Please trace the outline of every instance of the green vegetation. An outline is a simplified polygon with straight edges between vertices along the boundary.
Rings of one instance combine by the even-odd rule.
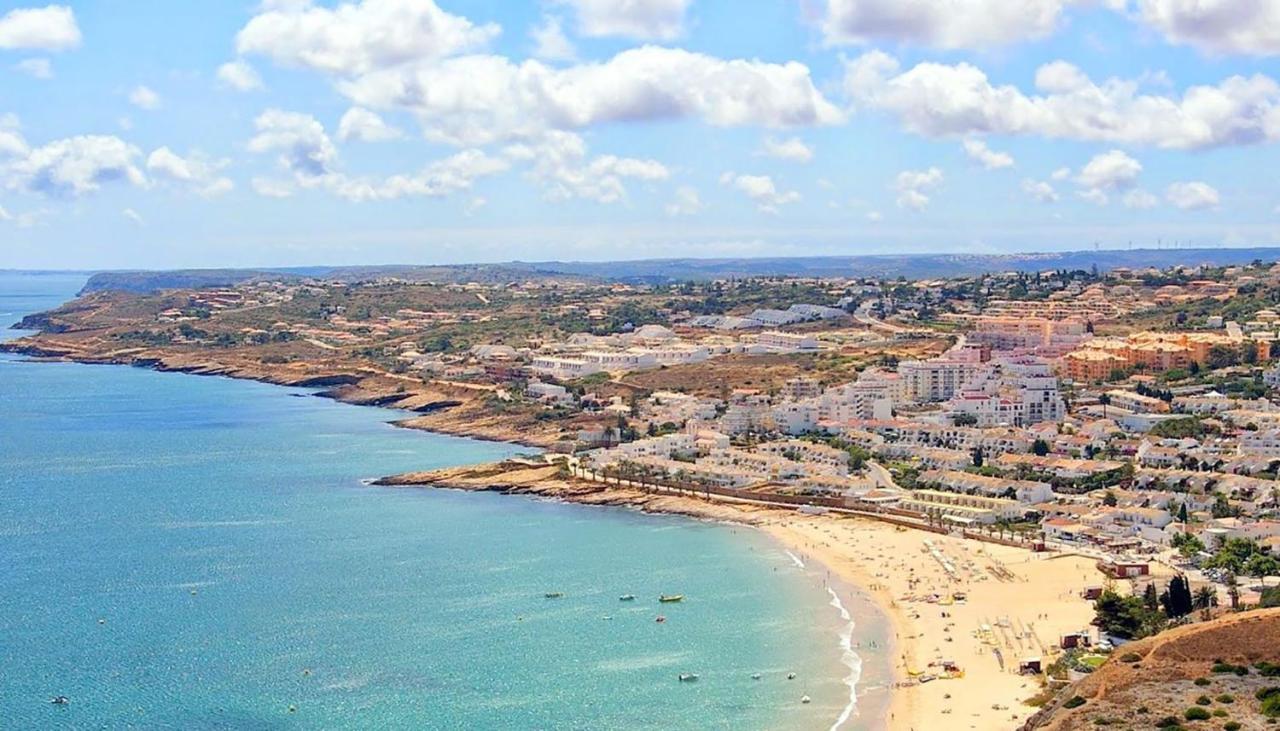
[[[1280,686],[1271,686],[1266,688],[1260,689],[1255,693],[1255,697],[1260,701],[1260,710],[1262,714],[1272,719],[1280,718]]]
[[[1207,720],[1211,718],[1210,712],[1198,706],[1194,706],[1186,709],[1183,714],[1186,719],[1190,721]]]
[[[1078,695],[1076,695],[1064,702],[1063,707],[1069,709],[1076,708],[1085,705],[1086,699]]]

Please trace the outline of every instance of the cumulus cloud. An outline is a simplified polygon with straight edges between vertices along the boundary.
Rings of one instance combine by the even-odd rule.
[[[704,209],[705,205],[702,201],[697,190],[689,186],[679,186],[675,192],[675,199],[664,208],[668,216],[687,216],[694,215]]]
[[[129,94],[128,99],[130,103],[139,108],[145,110],[153,110],[158,109],[161,105],[161,100],[159,95],[155,91],[144,85],[139,85],[132,90]]]
[[[930,199],[927,193],[938,187],[944,181],[944,173],[936,167],[931,167],[926,170],[908,170],[900,172],[894,181],[894,188],[898,192],[897,205],[901,208],[917,211],[922,211],[928,206]]]
[[[741,192],[754,202],[759,210],[768,213],[777,213],[781,206],[795,203],[801,200],[801,194],[796,191],[780,191],[772,178],[767,175],[751,175],[726,172],[720,178],[721,183]]]
[[[416,115],[428,139],[467,145],[484,144],[498,140],[534,136],[548,129],[570,130],[600,123],[694,118],[716,126],[754,125],[781,127],[840,123],[845,116],[815,88],[806,65],[795,62],[780,64],[740,60],[725,60],[681,49],[647,46],[622,52],[608,60],[555,69],[533,60],[517,64],[498,56],[466,56],[389,69],[338,82],[339,90],[359,105],[375,109],[402,108]]]
[[[971,160],[980,164],[986,169],[991,170],[1011,167],[1015,164],[1012,156],[1006,153],[991,150],[983,140],[972,138],[967,138],[962,142],[964,151]]]
[[[577,57],[577,52],[573,44],[563,32],[561,21],[558,17],[548,16],[537,26],[530,31],[530,37],[534,44],[533,55],[540,59],[550,61],[574,61]]]
[[[1064,9],[1072,0],[950,0],[944,3],[933,0],[827,0],[822,28],[826,42],[832,45],[869,43],[884,40],[949,49],[965,48],[983,50],[995,45],[1004,45],[1043,37],[1051,33],[1058,27]]]
[[[139,226],[145,226],[145,222],[142,216],[135,210],[131,208],[124,208],[121,213],[124,217]]]
[[[162,147],[153,151],[146,160],[146,168],[154,179],[168,182],[188,188],[205,197],[212,197],[228,192],[234,188],[234,182],[219,173],[229,165],[230,161],[225,159],[211,160],[198,152],[193,152],[185,158],[175,153],[167,147]]]
[[[219,82],[223,85],[234,90],[244,92],[259,90],[264,86],[261,78],[255,69],[249,64],[241,59],[222,64],[217,70],[216,75]]]
[[[53,78],[54,74],[50,60],[45,58],[29,58],[21,61],[14,65],[15,69],[32,77],[37,79],[46,80]]]
[[[338,132],[339,139],[343,141],[357,141],[374,142],[394,140],[403,137],[403,133],[398,129],[389,125],[376,113],[360,107],[353,107],[344,114],[339,123]]]
[[[1124,189],[1132,186],[1143,169],[1142,164],[1119,149],[1095,155],[1081,170],[1076,177],[1076,182],[1087,188],[1110,190]]]
[[[548,199],[557,201],[580,198],[606,203],[618,202],[626,198],[625,180],[655,181],[669,178],[669,170],[658,161],[605,155],[589,158],[585,141],[574,133],[555,131],[546,134],[538,142],[510,145],[503,152],[510,159],[531,164],[528,177],[542,186]]]
[[[673,40],[684,32],[685,14],[692,0],[556,0],[561,4],[571,6],[576,12],[578,33],[588,37],[622,37],[640,40]]]
[[[331,77],[337,89],[355,105],[377,111],[394,109],[412,112],[429,140],[467,146],[534,138],[548,130],[570,131],[601,123],[693,118],[715,126],[755,125],[776,128],[840,123],[846,115],[816,88],[805,64],[720,58],[676,48],[646,46],[625,50],[605,60],[554,68],[539,60],[514,61],[503,56],[477,53],[498,31],[497,26],[479,25],[441,10],[430,0],[364,0],[325,9],[308,0],[273,3],[249,21],[237,36],[237,50],[243,54],[262,54],[283,65],[314,69]],[[665,3],[652,0],[592,3],[572,1],[582,21],[613,17],[646,18]],[[591,26],[602,33],[606,26]]]
[[[1211,53],[1233,53],[1263,56],[1280,54],[1280,4],[1270,0],[1137,0],[1138,14],[1143,21],[1163,34],[1170,42],[1194,46]]]
[[[43,8],[16,8],[0,17],[0,49],[13,50],[25,50],[61,51],[74,48],[80,45],[82,38],[72,8],[64,6],[50,5]]]
[[[339,197],[353,201],[387,200],[411,196],[440,197],[470,189],[476,179],[508,170],[509,162],[474,149],[461,151],[450,157],[432,162],[416,173],[395,175],[380,179],[353,177],[339,170],[338,152],[321,123],[309,115],[273,109],[263,112],[255,121],[256,135],[249,141],[249,150],[259,153],[277,152],[279,166],[292,177],[290,181],[256,178],[251,182],[255,192],[271,197],[287,197],[297,188],[325,190]]]
[[[880,51],[872,51],[846,63],[845,88],[850,97],[862,106],[886,112],[897,118],[909,132],[931,137],[989,134],[1019,135],[1152,146],[1173,149],[1197,149],[1280,140],[1280,85],[1266,75],[1232,76],[1213,86],[1191,86],[1180,97],[1141,93],[1139,82],[1114,78],[1095,83],[1073,65],[1059,60],[1041,67],[1035,77],[1039,94],[1029,95],[1012,85],[993,85],[982,70],[966,62],[953,65],[925,61],[903,72],[896,59]]]
[[[1054,203],[1058,201],[1060,196],[1049,182],[1039,181],[1032,179],[1024,179],[1021,184],[1022,190],[1033,199],[1041,203]]]
[[[814,157],[813,149],[798,137],[779,140],[772,137],[766,137],[763,141],[760,154],[777,159],[805,163],[810,162]]]
[[[146,184],[146,178],[135,162],[141,153],[137,148],[114,136],[89,135],[59,139],[37,147],[29,147],[17,132],[0,128],[0,178],[6,188],[26,190],[54,197],[76,197],[97,191],[104,184],[117,181],[140,186]]]
[[[271,4],[249,21],[235,39],[239,54],[262,54],[283,65],[309,68],[337,75],[359,75],[409,62],[442,57],[482,48],[500,33],[499,27],[491,24],[477,26],[467,19],[441,10],[433,0],[364,0],[341,3],[332,8],[319,6],[308,0]]]
[[[1199,181],[1191,182],[1175,182],[1166,189],[1165,198],[1174,206],[1183,210],[1199,210],[1218,207],[1220,200],[1218,191],[1206,183]]]

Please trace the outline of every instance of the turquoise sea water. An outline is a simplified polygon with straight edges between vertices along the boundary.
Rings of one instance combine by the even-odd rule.
[[[830,728],[847,708],[860,659],[841,651],[842,620],[821,578],[754,531],[681,519],[483,494],[366,487],[360,479],[397,472],[496,459],[518,448],[398,429],[386,424],[398,413],[337,404],[296,389],[119,367],[34,362],[0,354],[0,728],[129,728],[735,729]],[[70,298],[79,278],[0,275],[0,323]],[[856,620],[855,643],[880,631],[864,602],[841,591]],[[883,692],[867,694],[842,728],[870,728]],[[870,658],[861,685],[874,684],[882,658]],[[658,593],[686,593],[683,605],[658,605]],[[678,683],[681,672],[699,673],[698,683]],[[65,707],[47,702],[55,694],[72,699]]]

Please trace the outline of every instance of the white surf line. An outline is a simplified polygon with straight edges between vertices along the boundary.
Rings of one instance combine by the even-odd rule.
[[[796,565],[798,567],[802,569],[805,568],[805,564],[802,559],[795,554],[788,550],[783,550],[786,554]]]
[[[840,639],[839,644],[842,651],[841,659],[850,671],[845,681],[849,689],[849,700],[830,728],[830,731],[838,731],[852,716],[857,704],[857,683],[860,678],[862,663],[861,659],[852,649],[852,638],[855,628],[855,622],[835,591],[828,585],[827,590],[831,597],[830,605],[837,609],[841,617],[847,623],[839,634]]]

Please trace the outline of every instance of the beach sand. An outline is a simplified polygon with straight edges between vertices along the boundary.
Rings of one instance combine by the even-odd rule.
[[[1093,616],[1092,604],[1079,595],[1084,586],[1102,584],[1103,578],[1090,558],[1058,556],[911,530],[863,519],[781,514],[758,525],[801,558],[824,565],[835,577],[868,591],[889,618],[894,636],[893,665],[896,687],[891,691],[886,727],[890,729],[1012,729],[1037,710],[1023,703],[1042,689],[1037,679],[1016,674],[1021,658],[1046,656],[1064,633],[1086,629]],[[959,590],[967,599],[947,605],[925,600],[931,593],[946,597]],[[963,672],[963,677],[945,678],[940,662],[953,661]],[[939,676],[937,680],[920,684],[910,676],[911,670]],[[955,573],[948,572],[941,561],[949,562]]]

